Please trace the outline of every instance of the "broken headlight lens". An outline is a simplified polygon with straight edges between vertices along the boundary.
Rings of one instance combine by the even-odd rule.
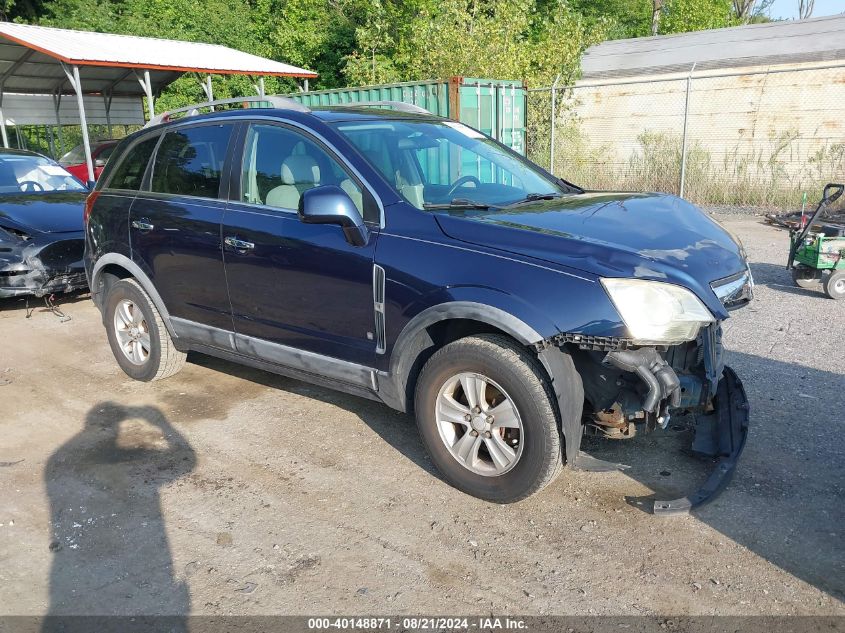
[[[715,320],[713,316],[698,298],[689,290],[672,284],[638,279],[612,278],[602,278],[601,282],[626,325],[635,343],[643,345],[672,345],[695,339],[700,328]]]

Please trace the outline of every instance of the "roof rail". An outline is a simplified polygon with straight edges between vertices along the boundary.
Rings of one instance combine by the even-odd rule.
[[[199,103],[166,111],[155,116],[143,127],[148,127],[171,121],[174,114],[185,113],[185,116],[197,116],[201,108],[213,108],[219,105],[225,105],[249,103],[270,104],[264,107],[292,110],[302,112],[310,112],[310,109],[292,98],[269,95],[267,96],[252,96],[229,98]]]
[[[385,100],[386,101],[369,101],[349,102],[338,104],[332,104],[328,107],[335,107],[340,108],[364,106],[377,107],[390,107],[397,111],[410,113],[429,114],[433,113],[417,105],[405,102]]]

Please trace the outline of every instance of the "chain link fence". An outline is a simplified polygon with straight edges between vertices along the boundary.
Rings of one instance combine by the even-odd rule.
[[[528,99],[528,125],[529,157],[559,175],[586,188],[669,192],[703,205],[748,206],[786,209],[800,208],[805,191],[810,201],[817,200],[825,183],[845,180],[845,64],[739,73],[690,73],[684,76],[621,81],[583,82],[575,86],[531,89]]]

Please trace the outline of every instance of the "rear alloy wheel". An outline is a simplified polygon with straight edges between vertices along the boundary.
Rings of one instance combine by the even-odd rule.
[[[149,326],[140,307],[130,299],[123,299],[118,302],[114,312],[114,329],[119,348],[127,360],[136,365],[142,365],[149,359],[151,344]]]
[[[127,278],[116,282],[109,288],[104,307],[105,321],[109,342],[116,360],[125,373],[133,379],[146,382],[166,378],[178,372],[184,365],[187,355],[176,348],[154,303],[137,281]]]
[[[418,429],[434,465],[451,485],[471,495],[497,503],[511,503],[527,497],[543,488],[559,474],[563,464],[562,445],[555,399],[551,391],[550,382],[536,356],[513,340],[503,335],[485,334],[460,339],[445,346],[433,355],[423,367],[416,385],[415,406]]]
[[[830,298],[838,300],[845,298],[845,270],[834,270],[826,278],[824,282],[824,288],[825,292]]]

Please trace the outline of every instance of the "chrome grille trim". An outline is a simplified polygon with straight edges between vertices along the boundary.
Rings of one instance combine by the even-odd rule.
[[[712,282],[711,287],[716,296],[726,309],[731,310],[744,306],[753,299],[754,280],[750,269],[746,267],[746,270],[722,279]]]

